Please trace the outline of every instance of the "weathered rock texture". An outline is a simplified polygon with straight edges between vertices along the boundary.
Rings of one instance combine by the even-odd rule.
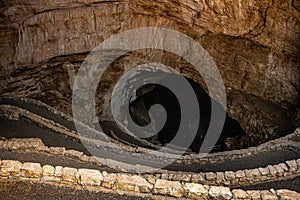
[[[71,98],[72,84],[77,70],[87,54],[98,44],[105,39],[115,34],[129,29],[148,26],[163,27],[177,30],[190,36],[200,43],[211,55],[218,66],[227,88],[228,102],[228,112],[233,118],[238,120],[247,134],[238,144],[254,145],[288,132],[298,125],[300,120],[300,80],[299,58],[300,48],[300,7],[297,0],[215,0],[211,1],[205,0],[131,0],[109,1],[99,0],[23,1],[16,1],[1,0],[0,5],[0,32],[1,38],[0,49],[1,53],[0,58],[0,96],[18,96],[38,99],[71,115]],[[131,65],[147,61],[158,60],[173,67],[185,75],[194,79],[204,87],[203,83],[191,65],[176,56],[156,51],[150,51],[150,57],[140,59],[133,57],[136,53],[145,54],[144,50],[125,56],[106,72],[98,87],[98,110],[100,119],[109,119],[110,115],[108,110],[110,94],[114,85],[122,74],[127,62]],[[228,141],[229,145],[236,146],[236,142]]]

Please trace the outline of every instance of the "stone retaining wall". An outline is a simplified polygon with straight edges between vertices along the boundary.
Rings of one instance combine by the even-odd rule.
[[[267,181],[280,180],[284,178],[292,178],[300,175],[300,159],[288,161],[274,165],[263,166],[255,169],[247,169],[235,171],[196,173],[175,171],[159,170],[152,174],[140,174],[135,171],[127,171],[121,168],[116,169],[127,173],[110,173],[102,171],[87,169],[80,169],[58,166],[52,166],[48,165],[42,166],[38,163],[21,163],[17,161],[4,160],[0,162],[0,179],[5,180],[10,179],[14,180],[35,181],[46,183],[52,183],[83,186],[90,186],[125,191],[130,191],[142,193],[169,195],[175,197],[182,197],[202,199],[268,199],[300,199],[299,194],[288,190],[252,191],[232,190],[228,187],[244,186]],[[262,152],[279,150],[286,148],[300,152],[300,145],[299,141],[300,127],[295,132],[286,136],[266,143],[256,147],[240,150],[210,154],[205,157],[201,157],[201,155],[193,154],[183,156],[176,162],[184,164],[196,163],[201,164],[218,162],[230,159],[231,160],[248,157]],[[37,138],[23,139],[8,139],[2,138],[0,141],[0,149],[15,151],[22,150],[36,153],[41,152],[54,155],[68,157],[100,166],[114,167],[125,164],[113,160],[84,155],[83,153],[75,150],[67,150],[63,147],[46,147],[41,140]],[[71,137],[79,138],[77,133],[60,124],[20,108],[8,105],[0,105],[0,117],[3,117],[14,120],[22,120],[25,116],[34,123],[38,123],[61,134],[65,134]],[[168,159],[178,155],[168,153],[162,154],[158,154],[154,151],[148,149],[128,147],[124,145],[121,153],[132,153],[134,149],[135,156],[140,151],[148,152],[150,156],[155,156],[161,159]],[[109,144],[102,141],[96,141],[104,144],[104,148],[110,148]],[[49,108],[49,112],[60,115],[60,113]],[[140,166],[139,167],[144,168],[147,166]],[[294,140],[295,137],[299,139]]]
[[[195,173],[191,172],[171,171],[164,170],[156,171],[155,174],[148,174],[126,173],[150,180],[153,184],[157,179],[162,179],[168,181],[176,181],[184,183],[195,183],[218,186],[241,186],[250,185],[254,183],[284,179],[291,177],[300,176],[300,159],[296,160],[291,160],[274,165],[262,166],[260,168],[239,170],[237,171],[211,172],[205,172]],[[28,152],[42,152],[54,155],[69,157],[75,159],[85,162],[93,163],[99,166],[105,166],[110,167],[110,163],[116,165],[115,161],[85,155],[81,152],[74,150],[67,150],[63,147],[46,147],[40,139],[36,138],[30,138],[28,139],[10,139],[8,140],[4,139],[0,140],[0,149],[13,150],[25,150]],[[145,167],[144,165],[139,167]]]
[[[195,199],[275,199],[300,199],[300,193],[288,190],[264,190],[260,191],[256,190],[245,191],[240,189],[232,189],[222,186],[212,186],[200,184],[166,180],[162,179],[147,179],[137,175],[132,175],[121,173],[108,173],[104,171],[89,169],[79,169],[67,167],[46,165],[42,166],[38,163],[31,163],[27,162],[23,163],[15,160],[0,160],[0,181],[11,180],[17,180],[46,183],[55,183],[63,185],[82,186],[91,186],[116,190],[129,191],[140,193],[158,194],[176,197],[185,197]],[[299,170],[300,160],[288,162],[293,166],[296,161]],[[294,167],[289,167],[290,171]]]
[[[100,143],[101,148],[105,149],[110,152],[114,152],[118,154],[127,155],[127,154],[134,155],[138,157],[141,152],[144,156],[146,155],[152,158],[168,162],[173,162],[174,158],[178,158],[175,162],[184,164],[199,163],[201,164],[218,162],[230,159],[231,160],[247,157],[263,152],[269,151],[280,150],[284,148],[293,149],[300,152],[300,143],[290,140],[290,138],[300,135],[300,128],[297,128],[294,133],[292,133],[284,137],[274,140],[268,142],[258,146],[259,147],[253,147],[246,149],[236,150],[224,152],[220,152],[211,154],[206,154],[203,158],[203,155],[199,154],[193,154],[185,155],[180,157],[176,154],[159,152],[152,150],[139,147],[138,148],[134,148],[127,145],[124,145],[117,141],[109,139],[104,133],[99,132],[99,134],[103,140],[92,140],[78,135],[75,131],[71,130],[59,123],[42,117],[29,111],[14,106],[8,105],[0,105],[0,117],[4,117],[9,119],[20,120],[25,117],[26,118],[34,123],[42,124],[44,126],[55,131],[59,134],[64,134],[70,137],[83,140],[91,144],[96,147],[98,147]],[[59,112],[55,111],[50,107],[43,104],[44,107],[47,107],[47,110],[53,114],[59,115],[64,118],[68,118],[69,117]],[[113,145],[117,145],[119,148],[117,152]],[[69,122],[72,119],[68,119]]]

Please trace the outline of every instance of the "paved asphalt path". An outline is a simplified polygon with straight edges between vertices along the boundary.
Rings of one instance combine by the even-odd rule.
[[[174,163],[165,168],[171,170],[178,171],[205,172],[228,171],[235,171],[243,169],[249,169],[253,168],[262,167],[272,164],[277,164],[283,162],[287,160],[296,159],[300,157],[299,152],[295,152],[291,150],[282,150],[278,151],[265,152],[261,153],[244,158],[232,160],[228,160],[224,162],[212,163],[208,163],[203,165],[197,164],[192,164],[186,165]],[[67,137],[64,135],[59,134],[49,129],[45,129],[30,123],[19,121],[15,121],[3,119],[0,119],[0,136],[7,138],[41,138],[46,146],[56,146],[60,147],[64,146],[66,149],[70,149],[77,150],[83,152],[87,155],[91,155],[89,153],[81,142],[72,138]],[[110,154],[111,152],[100,152],[102,157],[107,158],[114,158],[121,161],[126,161],[122,155],[118,157]],[[1,160],[1,154],[0,157]]]

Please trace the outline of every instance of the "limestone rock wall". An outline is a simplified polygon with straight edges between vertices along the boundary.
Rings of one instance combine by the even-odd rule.
[[[66,113],[71,115],[71,96],[72,82],[77,70],[87,54],[98,44],[105,39],[117,33],[133,28],[149,26],[164,27],[176,30],[189,35],[201,44],[211,55],[219,68],[227,88],[228,102],[228,111],[231,116],[239,121],[248,134],[244,139],[250,146],[271,138],[277,137],[284,132],[288,132],[300,124],[300,68],[299,64],[300,40],[300,6],[297,0],[156,0],[65,0],[53,1],[21,0],[17,1],[1,0],[0,5],[0,34],[1,38],[0,47],[0,92],[1,96],[18,96],[38,99]],[[99,86],[99,110],[100,118],[108,118],[110,113],[106,111],[109,104],[110,92],[124,68],[121,64],[108,71]],[[180,72],[197,81],[205,87],[191,66],[178,62]],[[175,65],[174,60],[161,54],[160,58],[166,63]],[[138,62],[129,56],[130,63]]]

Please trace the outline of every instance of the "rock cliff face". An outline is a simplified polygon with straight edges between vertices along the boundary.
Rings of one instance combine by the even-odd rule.
[[[277,137],[292,130],[296,126],[300,126],[300,57],[300,4],[298,0],[150,0],[64,0],[54,1],[22,0],[16,1],[0,0],[0,49],[1,53],[0,58],[0,96],[14,96],[34,98],[53,106],[66,113],[71,115],[71,105],[72,85],[76,72],[88,53],[98,44],[107,38],[117,33],[134,28],[151,26],[168,28],[176,30],[188,35],[200,43],[211,55],[219,68],[227,90],[228,104],[228,114],[233,118],[239,121],[247,135],[240,139],[237,146],[236,142],[228,141],[233,147],[255,145],[269,139]],[[134,55],[149,53],[144,51],[127,54],[106,72],[98,87],[97,104],[100,119],[109,119],[109,105],[110,95],[114,85],[122,74],[124,70],[124,63],[140,63],[139,59]],[[165,52],[151,51],[148,60],[153,61],[158,60],[173,67],[184,75],[193,79],[205,88],[205,86],[191,65],[178,57]]]

